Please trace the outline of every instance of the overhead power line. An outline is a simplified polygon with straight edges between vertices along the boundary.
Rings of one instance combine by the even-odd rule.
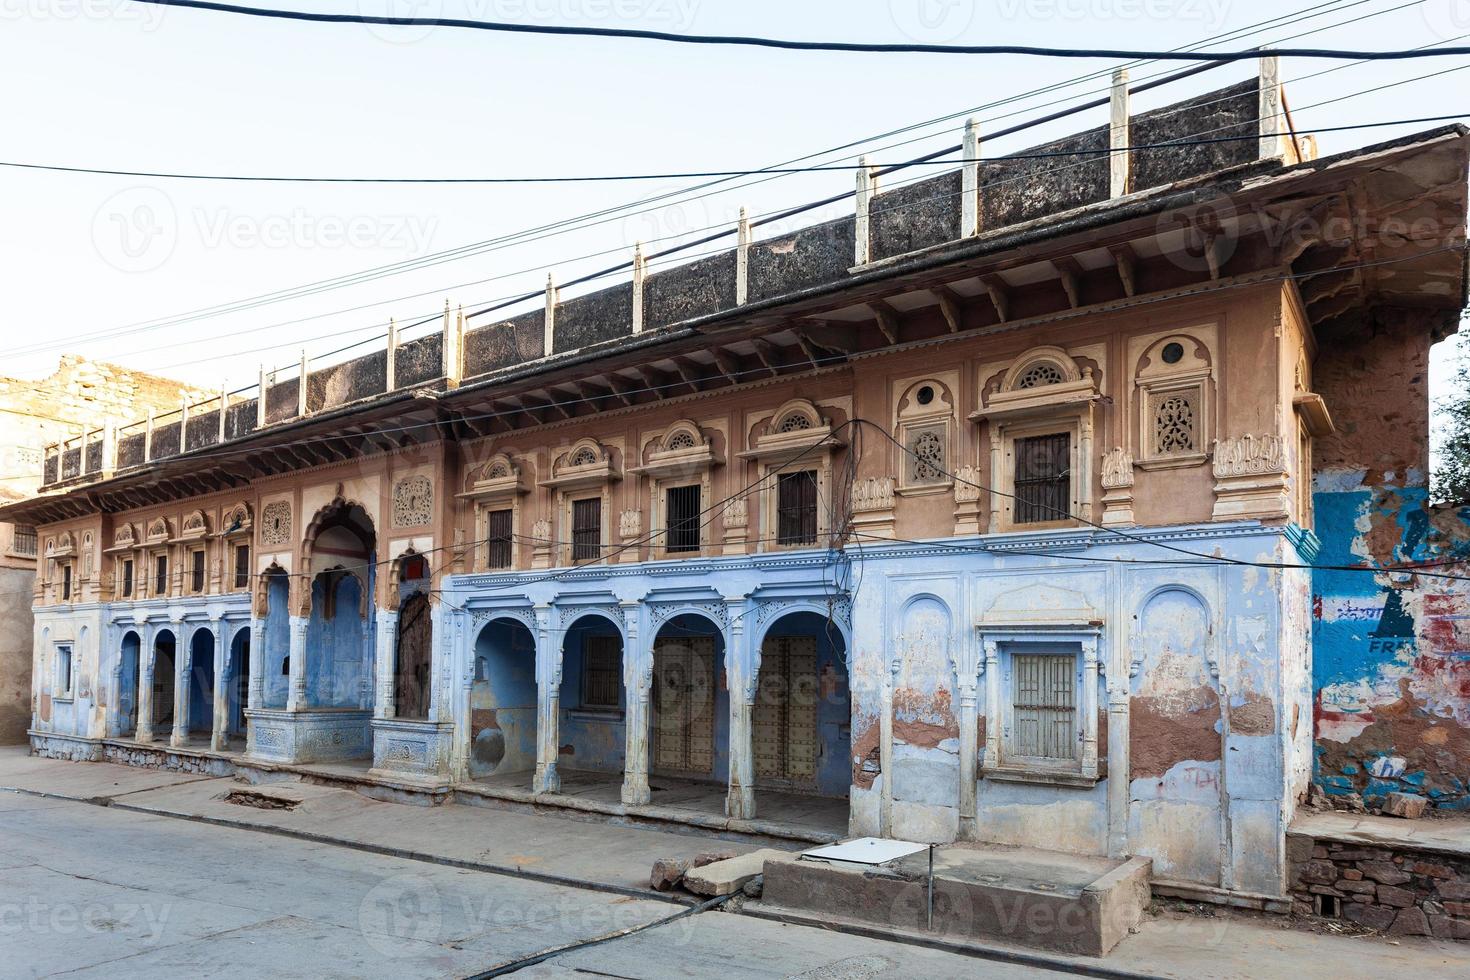
[[[239,175],[133,171],[0,161],[1,167],[83,174],[204,181],[413,184],[509,184],[611,182],[721,177],[740,177],[758,174],[790,174],[873,169],[881,173],[916,166],[947,166],[972,163],[995,163],[1063,157],[1098,157],[1111,153],[1159,150],[1259,139],[1258,133],[1249,135],[1206,138],[1181,138],[1162,142],[1109,148],[1105,150],[1085,149],[1017,153],[991,157],[947,157],[888,163],[829,164],[795,167],[739,170],[552,176],[420,178]],[[1445,121],[1464,118],[1470,113],[1461,113],[1312,128],[1311,133],[1344,131]]]
[[[567,218],[442,252],[318,282],[172,316],[138,322],[73,339],[88,341],[108,339],[124,334],[174,325],[297,299],[349,285],[353,285],[566,234],[644,213],[653,207],[686,204],[733,190],[779,180],[788,175],[756,173],[753,180],[731,184],[736,178],[719,178],[592,212]],[[886,139],[929,126],[1111,76],[1111,69],[1104,69],[1007,97],[773,164],[768,170],[849,150],[873,139]],[[1176,50],[1193,50],[1255,34],[1274,26],[1286,26],[1360,7],[1371,0],[1342,3],[1333,1],[1293,11],[1182,46]],[[1420,3],[1416,0],[1283,38],[1279,42],[1323,32]],[[1160,73],[1133,87],[1135,93],[1219,66],[1206,63],[1171,75]],[[1086,93],[981,120],[986,123],[1107,91],[1106,87],[1099,92]],[[917,140],[911,139],[876,148],[880,150],[907,145]],[[1077,112],[1108,101],[1104,99],[1074,107]],[[1033,121],[1033,125],[1054,120],[1064,111]],[[24,352],[58,347],[54,344],[40,344]],[[1347,63],[1327,71],[1336,71],[1355,66]],[[1136,67],[1143,62],[1131,62],[1117,67]],[[1462,40],[1458,36],[1437,44]],[[987,132],[987,140],[1001,134]]]
[[[513,23],[451,18],[422,18],[283,10],[195,0],[136,0],[143,3],[273,19],[319,23],[374,25],[392,27],[442,27],[500,33],[646,40],[680,44],[755,47],[799,51],[918,54],[977,55],[1015,55],[1033,57],[1081,59],[1136,59],[1225,63],[1260,58],[1260,49],[1220,52],[1094,48],[1068,48],[1021,45],[966,45],[809,41],[738,35],[695,35],[642,29]],[[1271,50],[1274,55],[1285,57],[1388,61],[1470,54],[1470,46],[1448,48],[1376,51],[1323,48],[1284,48]]]

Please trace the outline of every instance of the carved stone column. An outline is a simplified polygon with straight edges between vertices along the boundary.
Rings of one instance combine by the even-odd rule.
[[[222,639],[223,635],[222,622],[218,616],[212,616],[209,627],[213,638],[214,674],[212,719],[210,745],[212,751],[220,752],[226,749],[229,706],[228,693],[232,686],[229,682],[230,651],[226,649]]]
[[[894,690],[898,674],[902,667],[902,655],[895,650],[895,656],[885,665],[880,693],[880,726],[879,741],[881,789],[879,822],[881,836],[891,836],[892,830],[894,753],[893,738],[893,706]]]
[[[742,496],[726,504],[723,510],[721,520],[723,531],[723,553],[727,555],[737,555],[744,554],[746,550],[746,537],[749,523],[747,498]]]
[[[860,478],[852,484],[851,495],[852,525],[855,534],[859,534],[859,542],[880,539],[892,539],[895,535],[894,498],[894,481],[891,476]]]
[[[978,641],[973,635],[964,634],[958,643],[951,641],[951,663],[954,670],[959,707],[959,755],[958,836],[963,839],[974,839],[978,836],[977,815],[978,747],[978,688],[981,665],[979,661]]]
[[[640,637],[638,617],[640,603],[623,603],[626,643],[623,662],[626,703],[625,726],[626,741],[624,781],[621,796],[622,802],[628,806],[647,805],[651,799],[649,780],[649,742],[650,701],[653,665],[651,644],[645,643]]]
[[[138,720],[135,737],[138,742],[149,743],[153,741],[152,714],[153,716],[152,692],[155,663],[156,628],[148,626],[143,629],[142,646],[140,650],[137,706]]]
[[[537,716],[536,766],[532,789],[537,794],[559,792],[560,782],[557,768],[559,745],[559,699],[562,676],[562,636],[552,628],[552,607],[541,605],[535,608],[536,625],[536,672],[538,692]]]
[[[753,820],[756,816],[752,725],[754,701],[758,691],[758,661],[749,650],[741,616],[746,602],[742,599],[726,600],[727,622],[725,637],[730,709],[728,780],[726,815],[732,819]]]
[[[174,747],[181,747],[187,744],[189,725],[190,693],[192,669],[192,642],[184,643],[181,619],[170,619],[175,639],[175,674],[174,697],[175,705],[173,731],[169,743]]]
[[[1104,492],[1102,499],[1103,511],[1100,523],[1108,527],[1131,525],[1135,523],[1133,508],[1134,464],[1132,457],[1121,447],[1116,447],[1103,455],[1101,481]]]
[[[252,711],[262,707],[263,698],[266,655],[265,644],[265,622],[258,618],[252,618],[250,625],[250,642],[249,676],[247,696],[247,708]]]
[[[978,467],[968,464],[956,470],[954,489],[955,509],[954,514],[955,520],[954,535],[959,536],[980,535],[985,529],[982,522],[981,485],[981,475]]]
[[[299,711],[306,707],[306,658],[307,654],[306,641],[309,621],[306,617],[292,616],[289,620],[289,688],[286,709],[290,711]]]
[[[377,610],[376,615],[377,621],[375,674],[376,678],[376,695],[374,709],[374,717],[381,720],[392,719],[395,715],[396,707],[394,679],[396,652],[397,614],[391,610]]]

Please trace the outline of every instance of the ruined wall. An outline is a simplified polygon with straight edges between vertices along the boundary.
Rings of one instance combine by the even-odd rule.
[[[31,568],[0,567],[0,592],[5,598],[0,604],[0,744],[20,744],[26,742],[30,719],[30,713],[33,616],[29,601],[36,574]]]
[[[1463,573],[1462,565],[1417,573],[1374,574],[1319,570],[1313,575],[1313,625],[1317,780],[1330,796],[1360,794],[1370,806],[1391,790],[1422,793],[1442,808],[1470,809],[1470,590],[1465,583],[1433,577],[1432,572]],[[1427,369],[1429,346],[1427,331],[1403,329],[1325,344],[1315,367],[1315,384],[1333,414],[1338,433],[1316,441],[1314,487],[1315,529],[1322,542],[1319,565],[1433,562],[1470,554],[1470,507],[1432,506],[1427,488],[1428,422]]]

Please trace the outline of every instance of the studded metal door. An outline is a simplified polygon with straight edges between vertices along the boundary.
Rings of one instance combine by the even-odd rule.
[[[803,786],[815,782],[819,746],[817,734],[817,704],[818,696],[816,642],[814,637],[772,637],[763,643],[756,703],[754,707],[752,736],[756,779],[761,783],[774,786]]]
[[[715,652],[713,638],[687,639],[661,639],[655,643],[653,688],[654,720],[654,768],[658,770],[706,775],[713,773],[714,729]]]

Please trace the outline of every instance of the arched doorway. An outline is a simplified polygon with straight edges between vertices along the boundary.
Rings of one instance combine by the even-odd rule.
[[[290,643],[289,622],[289,578],[286,572],[278,566],[272,566],[263,573],[263,588],[265,600],[263,615],[263,674],[261,708],[281,709],[286,707],[289,695],[290,677],[289,648]]]
[[[309,529],[305,543],[311,586],[311,603],[306,636],[304,674],[305,686],[303,708],[366,708],[371,704],[370,684],[372,657],[372,595],[375,579],[375,535],[372,521],[361,506],[339,500],[319,513]]]
[[[190,640],[190,652],[188,680],[188,707],[187,722],[189,736],[202,734],[207,740],[213,732],[215,676],[215,645],[213,631],[207,628],[199,628],[194,630]]]
[[[154,640],[151,697],[151,722],[155,737],[166,737],[165,733],[171,730],[174,722],[175,710],[176,643],[174,635],[170,630],[165,629],[158,632]]]
[[[222,682],[226,693],[226,713],[225,731],[226,737],[243,737],[246,733],[245,709],[248,705],[248,696],[251,652],[249,628],[241,628],[236,631],[231,642],[230,662],[226,680]]]
[[[776,618],[760,640],[761,655],[751,722],[753,777],[758,799],[761,791],[808,794],[846,800],[851,782],[851,706],[847,665],[847,644],[841,631],[830,619],[815,612],[798,611]],[[840,819],[846,824],[845,806]]]
[[[651,719],[651,774],[725,785],[728,778],[729,752],[729,705],[727,685],[724,681],[724,646],[720,628],[702,616],[690,614],[676,616],[660,628],[653,643],[653,670],[650,697]],[[722,796],[718,808],[723,808]]]
[[[432,614],[428,594],[430,581],[427,561],[421,555],[409,554],[400,559],[396,566],[399,609],[394,652],[393,676],[395,717],[424,721],[430,714],[432,647]]]
[[[562,682],[559,690],[558,745],[558,765],[563,791],[582,782],[606,783],[606,775],[623,776],[626,750],[625,714],[628,705],[623,683],[623,644],[621,631],[610,619],[598,614],[587,614],[573,621],[562,636]],[[591,780],[578,774],[594,774]]]
[[[480,632],[475,645],[474,679],[470,697],[470,738],[469,767],[471,779],[519,774],[515,782],[525,782],[524,775],[534,772],[536,763],[538,690],[536,675],[536,647],[534,638],[525,624],[514,618],[498,618],[490,621]]]
[[[117,696],[117,716],[115,733],[120,737],[135,737],[138,724],[138,707],[141,640],[137,632],[130,630],[123,636],[120,648],[119,682]]]

